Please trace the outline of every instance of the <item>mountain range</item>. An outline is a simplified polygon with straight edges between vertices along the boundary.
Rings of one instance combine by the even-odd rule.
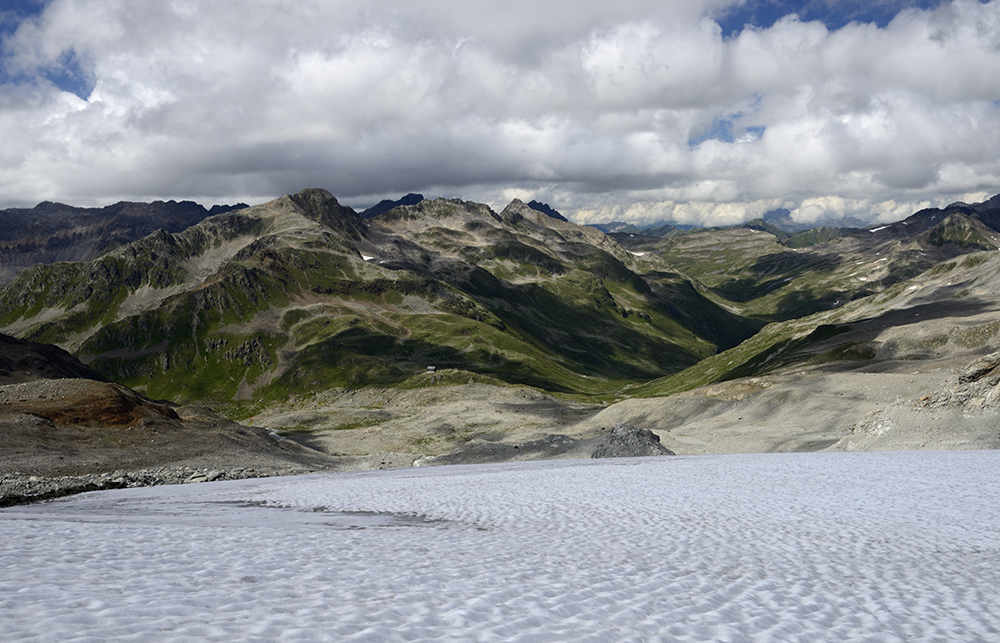
[[[66,261],[89,261],[113,249],[144,237],[159,229],[169,232],[178,232],[210,216],[245,207],[245,204],[213,206],[209,209],[190,201],[159,201],[151,203],[121,202],[102,208],[80,208],[52,202],[43,202],[33,208],[0,210],[0,284],[9,282],[22,270],[36,263],[50,263]]]
[[[484,204],[411,195],[359,214],[322,189],[310,189],[260,205],[212,212],[186,206],[190,223],[177,230],[160,229],[87,260],[31,264],[0,289],[0,332],[69,350],[97,373],[153,399],[211,406],[228,417],[265,424],[329,453],[363,455],[383,450],[435,457],[476,442],[534,444],[551,432],[582,440],[620,420],[661,431],[666,446],[677,453],[727,451],[843,447],[847,431],[863,423],[854,411],[886,412],[877,395],[865,392],[872,374],[891,375],[937,365],[924,396],[956,410],[981,397],[977,413],[992,417],[991,376],[958,383],[970,365],[996,351],[1000,312],[992,303],[1000,242],[1000,199],[920,211],[902,221],[878,227],[784,232],[763,220],[727,229],[676,230],[664,236],[598,230],[566,221],[542,204],[514,201],[498,213]],[[832,376],[856,400],[850,410],[830,399],[837,425],[818,438],[798,409],[769,399],[779,391],[794,400]],[[742,404],[767,399],[770,405],[732,439],[676,438],[693,427],[732,433]],[[10,236],[8,248],[29,248],[27,237]],[[982,441],[978,419],[968,434]],[[813,408],[817,426],[827,416]]]

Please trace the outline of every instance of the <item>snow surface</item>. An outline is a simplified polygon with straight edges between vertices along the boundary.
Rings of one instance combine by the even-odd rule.
[[[917,452],[736,455],[518,463],[317,475],[100,492],[0,512],[0,640],[231,641],[401,641],[408,640],[553,641],[713,640],[718,641],[919,641],[1000,640],[1000,452]]]

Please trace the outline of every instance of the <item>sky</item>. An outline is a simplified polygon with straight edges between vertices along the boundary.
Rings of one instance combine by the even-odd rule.
[[[1000,0],[573,0],[463,0],[243,0],[6,0],[0,4],[0,208],[32,206],[45,199],[87,207],[124,200],[189,199],[204,203],[258,203],[308,187],[327,188],[343,203],[359,208],[411,192],[486,202],[498,210],[513,198],[546,202],[576,222],[632,221],[719,225],[737,224],[782,207],[801,223],[856,218],[874,223],[901,219],[920,208],[988,198],[1000,190]]]

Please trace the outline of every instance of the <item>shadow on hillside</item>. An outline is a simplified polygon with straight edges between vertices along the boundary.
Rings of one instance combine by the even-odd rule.
[[[609,291],[597,285],[591,290],[558,294],[537,283],[514,284],[500,280],[484,271],[475,270],[461,286],[484,307],[501,319],[510,337],[540,349],[540,353],[556,353],[580,373],[616,379],[620,378],[637,380],[650,379],[679,370],[697,362],[702,357],[683,341],[678,341],[653,325],[636,324],[628,319],[633,311],[623,311]],[[683,325],[685,318],[675,320]]]
[[[809,252],[803,253],[788,251],[761,256],[746,270],[751,276],[734,279],[716,286],[713,291],[730,301],[744,303],[762,297],[779,288],[784,284],[806,273],[822,273],[832,271],[842,263],[841,257]]]
[[[1000,303],[987,298],[969,297],[959,300],[950,300],[922,304],[903,309],[885,311],[884,314],[859,320],[850,324],[855,327],[862,324],[872,328],[878,328],[899,327],[922,322],[955,318],[971,317],[991,312],[1000,312]]]

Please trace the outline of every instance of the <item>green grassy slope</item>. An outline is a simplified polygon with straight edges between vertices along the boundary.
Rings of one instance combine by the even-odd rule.
[[[679,370],[752,335],[759,327],[720,306],[695,283],[653,261],[643,261],[597,231],[546,217],[517,203],[498,215],[484,205],[441,199],[395,209],[367,222],[322,190],[309,190],[262,205],[214,217],[178,234],[157,233],[92,262],[35,266],[0,291],[0,327],[11,334],[65,346],[105,375],[155,397],[186,401],[268,400],[330,388],[401,384],[432,365],[567,393],[603,393]]]

